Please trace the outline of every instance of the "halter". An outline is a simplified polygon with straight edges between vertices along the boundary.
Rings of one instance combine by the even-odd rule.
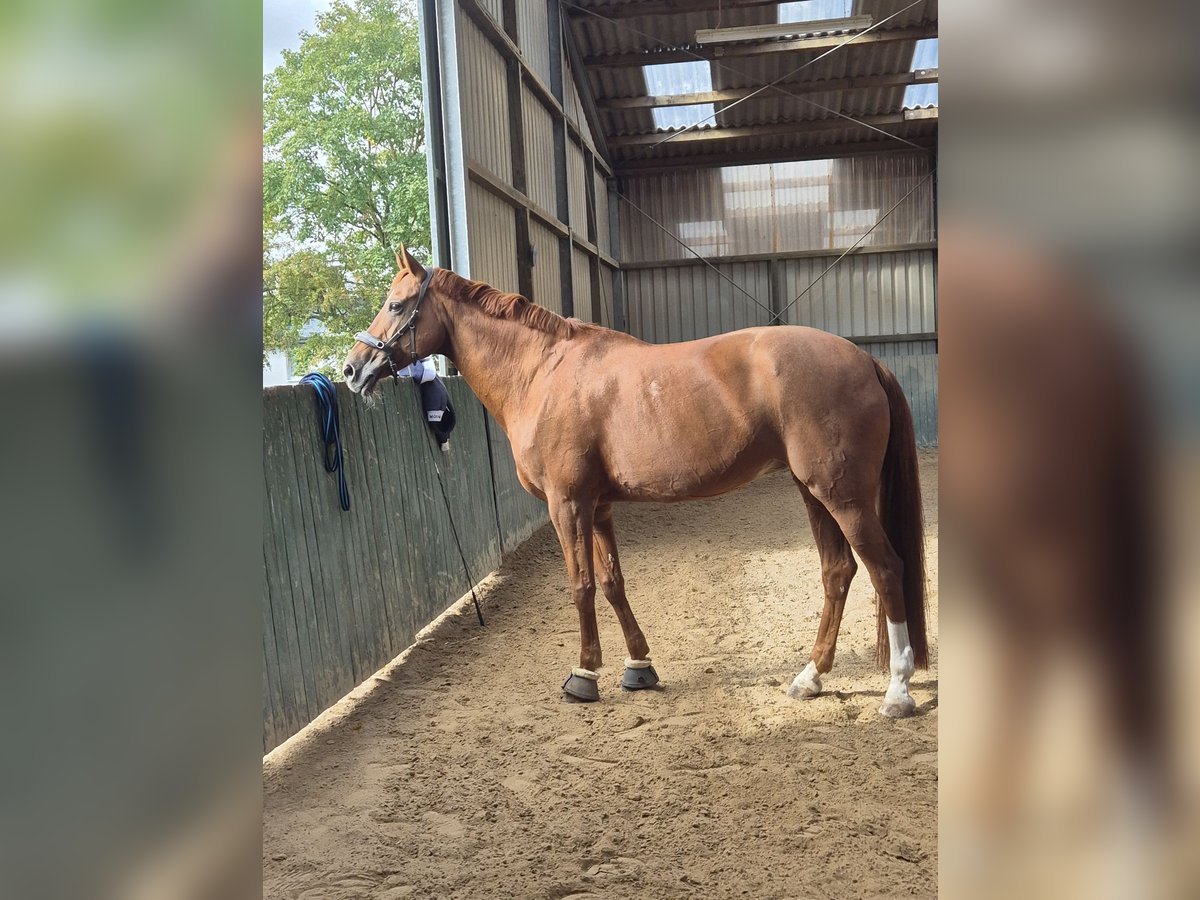
[[[383,353],[392,371],[393,376],[397,377],[398,370],[392,351],[395,344],[406,334],[411,335],[410,348],[411,364],[415,364],[419,358],[416,353],[416,327],[418,314],[435,270],[432,266],[426,273],[421,283],[415,304],[405,324],[386,342],[367,331],[361,331],[355,335],[355,340],[363,343]]]

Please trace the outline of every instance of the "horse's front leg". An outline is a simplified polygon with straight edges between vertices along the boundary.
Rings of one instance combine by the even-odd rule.
[[[573,669],[562,689],[570,697],[584,701],[599,700],[599,695],[596,683],[602,659],[595,609],[595,585],[593,569],[593,521],[595,509],[595,502],[583,502],[576,498],[550,495],[548,501],[550,516],[563,550],[573,600],[579,617],[581,649],[578,667]]]
[[[626,690],[636,690],[654,687],[660,681],[650,661],[648,643],[628,603],[615,537],[611,505],[598,506],[595,514],[594,565],[602,590],[617,616],[627,645],[628,655],[621,684]]]

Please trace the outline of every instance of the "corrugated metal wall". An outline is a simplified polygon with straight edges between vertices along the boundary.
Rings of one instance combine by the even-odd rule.
[[[789,324],[807,325],[848,337],[934,333],[936,329],[936,251],[926,250],[848,255],[788,309],[784,320]],[[779,294],[785,306],[809,287],[837,256],[781,259],[777,264]]]
[[[610,256],[607,167],[597,154],[557,31],[552,29],[549,0],[523,0],[513,6],[514,20],[506,23],[502,0],[478,3],[479,10],[462,0],[438,0],[454,6],[461,110],[456,118],[461,126],[464,167],[469,181],[466,204],[470,276],[509,291],[521,291],[526,229],[533,260],[525,287],[535,301],[558,312],[569,309],[576,316],[589,320],[603,305],[593,294],[593,281],[589,274],[594,254],[587,244]],[[563,78],[561,101],[553,94],[554,59],[560,59]],[[567,197],[560,198],[556,143],[560,138],[565,169],[560,175]],[[522,134],[512,134],[510,106],[519,102]],[[587,263],[582,274],[562,270],[582,258]],[[524,163],[524,179],[514,168],[514,159]],[[501,214],[505,205],[513,215]]]
[[[576,79],[569,62],[565,60],[564,64],[565,78],[564,89],[565,93],[564,106],[567,117],[579,130],[582,134],[586,144],[594,147],[594,140],[587,119],[583,112],[583,106],[578,91]]]
[[[687,340],[774,321],[815,327],[853,339],[897,370],[912,405],[921,444],[936,446],[937,259],[932,180],[923,184],[823,278],[819,276],[931,171],[928,155],[903,152],[840,159],[703,169],[683,169],[621,178],[621,191],[679,240],[677,242],[627,202],[620,205],[620,228],[624,289],[629,331],[654,343]],[[679,241],[711,261],[717,272],[700,262]]]
[[[825,256],[776,261],[715,262],[716,271],[700,263],[626,269],[625,278],[631,333],[656,342],[688,340],[753,325],[766,325],[771,323],[772,294],[779,309],[789,306],[837,257]],[[851,338],[933,334],[936,330],[936,256],[933,250],[848,256],[787,310],[782,319],[785,324],[806,325]],[[657,307],[676,309],[673,326],[664,331],[655,327]],[[775,270],[773,290],[770,271]]]
[[[583,152],[579,146],[573,142],[568,142],[567,147],[568,175],[568,188],[569,194],[571,227],[580,234],[587,236],[587,198],[588,182]]]
[[[503,291],[514,292],[518,290],[519,282],[517,263],[516,213],[511,206],[478,184],[473,183],[469,186],[467,208],[472,277],[482,280]]]
[[[528,88],[524,88],[524,125],[526,137],[527,167],[531,199],[549,213],[555,213],[557,202],[554,161],[553,126],[551,115]]]
[[[518,46],[533,70],[544,82],[549,83],[551,79],[550,61],[552,49],[556,52],[560,43],[556,34],[552,40],[549,33],[548,10],[546,3],[538,0],[522,0],[516,3]]]
[[[849,255],[781,317],[785,323],[819,328],[855,340],[895,371],[912,405],[920,445],[937,445],[937,338],[936,269],[935,249]],[[643,339],[659,343],[695,339],[747,327],[770,324],[773,317],[767,309],[784,310],[837,256],[739,262],[714,262],[719,274],[701,263],[628,268],[623,273],[629,332]],[[920,339],[896,341],[908,334]]]
[[[575,317],[585,321],[598,321],[594,310],[591,286],[590,263],[590,257],[583,251],[577,247],[572,249],[573,257],[573,273],[574,295],[576,306],[574,312]]]
[[[614,276],[619,270],[602,263],[601,268],[601,275],[598,300],[599,313],[598,322],[608,328],[616,328],[614,313],[614,299],[612,287],[614,280]]]
[[[533,280],[533,295],[530,299],[536,303],[561,314],[562,306],[558,235],[535,221],[530,226],[531,243],[536,258],[532,268]]]
[[[503,0],[478,0],[479,4],[491,17],[497,24],[502,23],[503,11]]]
[[[629,332],[643,339],[658,343],[685,341],[752,326],[769,324],[770,294],[769,266],[766,262],[716,263],[717,272],[702,264],[625,270],[625,294]],[[762,308],[736,288],[742,288],[766,308]],[[732,281],[735,287],[725,280],[722,275]]]
[[[672,234],[705,256],[731,256],[845,249],[870,230],[886,212],[929,174],[931,163],[928,154],[903,152],[833,159],[711,168],[683,168],[620,179],[622,192]],[[933,190],[931,179],[920,186],[868,236],[862,245],[867,248],[928,242],[934,239]],[[622,260],[633,262],[684,259],[692,256],[654,223],[627,204],[621,204]]]
[[[611,244],[609,222],[609,198],[607,182],[602,172],[598,170],[593,172],[593,189],[596,202],[597,245],[602,252],[611,256],[614,252]]]
[[[459,34],[460,44],[459,61],[462,90],[465,149],[469,160],[479,163],[508,183],[512,183],[512,161],[505,65],[502,57],[469,18],[459,15]]]

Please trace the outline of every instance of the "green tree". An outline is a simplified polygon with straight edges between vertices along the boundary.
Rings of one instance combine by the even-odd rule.
[[[264,231],[267,249],[264,259],[264,350],[285,350],[293,356],[297,370],[320,369],[335,375],[335,362],[347,349],[354,333],[367,325],[379,307],[395,272],[394,251],[402,238],[418,257],[428,258],[430,244],[418,29],[414,6],[404,0],[336,0],[296,51],[284,51],[284,62],[264,79]],[[324,330],[304,339],[300,331],[314,318]]]

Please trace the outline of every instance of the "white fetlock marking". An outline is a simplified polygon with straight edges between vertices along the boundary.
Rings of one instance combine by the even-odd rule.
[[[583,668],[576,667],[571,669],[572,675],[594,681],[597,681],[599,677],[599,673]]]
[[[820,694],[822,689],[821,678],[814,661],[810,661],[802,671],[795,678],[788,692],[791,697],[814,697]]]
[[[652,664],[650,658],[639,660],[628,658],[625,659],[625,667],[632,669],[643,669],[650,668]]]
[[[894,623],[888,619],[887,624],[890,647],[890,664],[891,680],[884,701],[884,707],[911,706],[915,703],[909,693],[909,680],[915,671],[914,656],[906,623]]]

